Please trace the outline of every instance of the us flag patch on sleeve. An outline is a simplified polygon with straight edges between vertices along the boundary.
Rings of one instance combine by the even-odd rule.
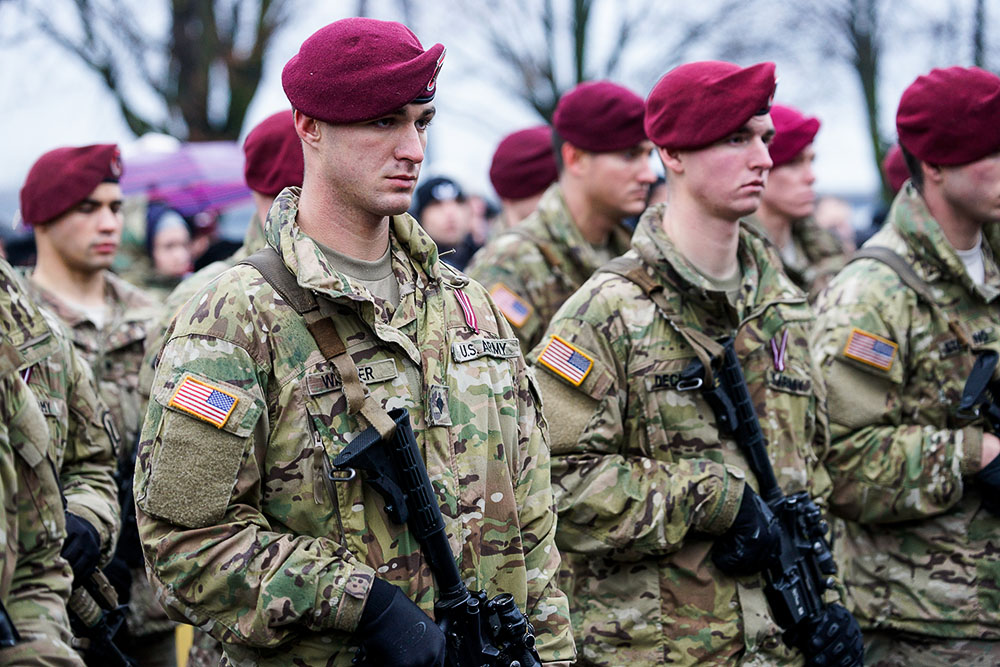
[[[538,361],[553,372],[567,380],[575,386],[579,386],[588,375],[593,365],[593,359],[582,351],[558,336],[553,335],[539,356]]]
[[[885,371],[889,371],[892,366],[898,347],[896,343],[877,335],[854,327],[851,332],[843,351],[844,356]]]
[[[518,296],[517,294],[502,283],[497,283],[492,287],[490,294],[498,308],[508,321],[514,326],[520,328],[525,323],[532,313],[532,306],[527,302]]]
[[[194,379],[190,377],[186,377],[174,393],[169,402],[169,406],[175,407],[212,424],[219,428],[223,427],[232,413],[239,399],[231,394],[219,388]]]

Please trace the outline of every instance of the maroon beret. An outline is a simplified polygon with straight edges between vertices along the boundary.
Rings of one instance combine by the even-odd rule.
[[[553,150],[552,131],[548,125],[542,125],[512,133],[501,140],[493,156],[489,176],[495,190],[501,198],[515,200],[533,196],[541,192],[558,179],[558,170]]]
[[[608,152],[628,149],[647,139],[643,126],[644,106],[642,98],[626,88],[609,81],[596,81],[579,84],[560,98],[553,115],[553,127],[562,139],[583,150],[595,152]]]
[[[724,138],[741,127],[752,117],[769,107],[776,85],[774,63],[766,62],[743,68],[731,63],[718,61],[704,61],[682,65],[665,74],[654,87],[646,101],[645,129],[648,136],[658,146],[672,149],[691,150],[704,147]]]
[[[902,187],[906,180],[910,178],[910,173],[899,145],[898,144],[891,147],[885,157],[882,163],[882,167],[890,187],[894,193],[897,193]]]
[[[282,71],[282,86],[293,107],[310,117],[336,124],[354,123],[372,119],[397,110],[414,101],[431,101],[436,91],[436,79],[445,55],[445,48],[439,43],[425,51],[416,36],[403,24],[366,18],[348,18],[326,25],[304,41],[298,53],[289,60]]]
[[[245,181],[251,189],[266,195],[275,196],[288,186],[302,186],[304,166],[301,143],[294,126],[293,112],[289,110],[273,114],[254,127],[247,136],[244,143],[245,162],[244,169]]]
[[[807,117],[795,108],[781,105],[773,105],[769,111],[775,127],[775,134],[769,146],[769,151],[774,168],[781,166],[791,161],[812,142],[820,127],[820,121],[814,117]]]
[[[944,69],[933,69],[929,74],[918,77],[903,93],[896,116],[897,131],[900,144],[920,160],[937,165],[960,165],[975,161],[1000,150],[1000,77],[977,67],[952,67]]]
[[[20,191],[20,215],[26,225],[36,225],[51,221],[69,210],[87,197],[104,181],[118,182],[123,170],[119,148],[113,143],[78,147],[63,147],[44,153],[32,166]]]

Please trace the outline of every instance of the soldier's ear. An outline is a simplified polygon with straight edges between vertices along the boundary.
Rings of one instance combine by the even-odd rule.
[[[560,147],[560,151],[564,170],[568,171],[572,173],[577,172],[590,153],[581,149],[568,142],[563,142]]]
[[[684,172],[683,152],[662,147],[657,147],[657,152],[667,174],[672,173],[679,174]]]
[[[943,178],[942,167],[922,161],[921,160],[920,165],[924,183],[940,183]]]
[[[294,110],[294,122],[297,134],[305,145],[316,146],[320,140],[322,133],[322,123],[318,120],[304,114],[298,110]]]

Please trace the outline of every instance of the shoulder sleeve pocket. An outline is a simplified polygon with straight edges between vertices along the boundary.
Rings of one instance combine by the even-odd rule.
[[[166,383],[155,389],[153,399],[162,406],[159,425],[154,442],[148,483],[141,508],[149,514],[188,528],[204,527],[219,522],[225,515],[245,453],[248,440],[263,410],[263,402],[248,392],[229,383],[215,381],[199,375],[185,372],[177,376],[176,381]]]

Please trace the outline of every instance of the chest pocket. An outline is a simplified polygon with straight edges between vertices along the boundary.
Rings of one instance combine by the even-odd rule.
[[[65,522],[61,499],[61,492],[54,465],[46,449],[49,442],[49,432],[46,419],[37,408],[35,403],[29,402],[15,415],[9,427],[11,433],[19,433],[18,437],[10,438],[18,457],[17,465],[21,468],[21,485],[17,493],[19,533],[18,537],[20,548],[25,551],[30,551],[65,536]]]
[[[705,457],[720,461],[719,446],[719,436],[712,411],[703,398],[700,389],[685,390],[681,381],[682,373],[695,359],[693,353],[688,357],[655,360],[644,369],[637,369],[633,377],[633,392],[642,397],[643,415],[636,415],[645,422],[645,429],[650,451],[642,453],[658,460],[670,461],[691,457]]]

